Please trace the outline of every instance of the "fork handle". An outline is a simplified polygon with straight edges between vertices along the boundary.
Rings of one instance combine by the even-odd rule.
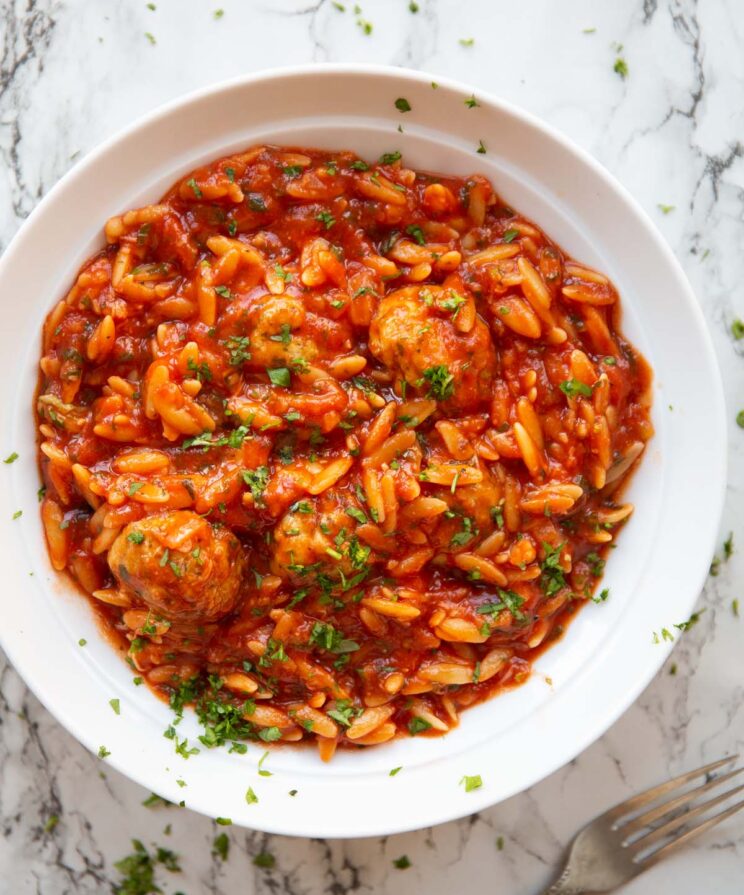
[[[570,868],[566,867],[561,875],[542,895],[593,895],[595,894],[586,889],[573,884],[570,878],[571,874]]]

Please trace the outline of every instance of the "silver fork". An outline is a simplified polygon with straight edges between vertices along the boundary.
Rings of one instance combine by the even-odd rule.
[[[744,771],[744,766],[715,776],[714,772],[739,760],[737,754],[681,775],[624,801],[593,820],[577,834],[570,848],[566,865],[559,879],[546,891],[544,895],[586,895],[614,890],[664,858],[670,853],[736,813],[744,807],[744,798],[714,815],[691,826],[690,822],[703,817],[716,806],[731,799],[744,789],[744,784],[737,785],[700,804],[692,805],[699,797],[724,784]],[[659,805],[640,811],[668,794],[674,794],[679,790],[683,791]],[[685,791],[685,786],[701,776],[706,779],[699,786]]]

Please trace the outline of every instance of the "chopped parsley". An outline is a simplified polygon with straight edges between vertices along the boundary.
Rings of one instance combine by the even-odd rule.
[[[231,336],[223,343],[230,353],[229,362],[231,366],[240,366],[246,361],[251,359],[251,354],[249,350],[250,340],[247,336]]]
[[[424,235],[423,231],[420,226],[416,225],[410,225],[406,228],[406,232],[421,246],[426,245],[426,239]]]
[[[444,364],[426,368],[423,372],[423,378],[430,383],[429,391],[429,395],[438,400],[445,400],[453,395],[454,387],[454,376]]]
[[[252,863],[256,866],[265,869],[272,869],[276,863],[275,857],[271,853],[265,852],[261,852],[254,856]]]
[[[281,367],[277,368],[267,369],[267,373],[271,383],[277,386],[288,388],[290,386],[291,376],[289,369],[285,367]]]
[[[408,729],[411,736],[415,736],[418,734],[430,729],[432,726],[430,722],[418,716],[413,716],[409,722]]]
[[[723,544],[724,559],[727,560],[732,556],[734,551],[733,544],[733,532],[730,532]]]
[[[578,396],[591,397],[592,393],[592,388],[584,383],[574,378],[575,379],[566,380],[560,383],[559,388],[564,394],[571,398],[577,398]]]
[[[476,609],[476,613],[482,615],[489,615],[493,618],[497,617],[502,611],[507,610],[511,613],[515,620],[522,622],[526,620],[526,615],[521,611],[521,607],[525,601],[516,592],[498,588],[497,593],[499,598],[497,602],[489,602],[481,605]]]
[[[486,154],[487,152],[487,148],[482,139],[480,139],[479,144],[476,150],[477,154]]]
[[[514,228],[510,228],[505,231],[502,238],[505,243],[511,243],[520,235],[518,230]]]
[[[402,97],[396,99],[394,105],[397,110],[402,113],[410,112],[412,108],[408,100]]]
[[[674,624],[674,627],[683,632],[688,631],[698,623],[701,615],[706,611],[702,609],[698,612],[692,613],[688,620],[681,623]]]
[[[325,713],[344,727],[350,727],[354,718],[361,714],[362,710],[354,707],[350,700],[345,699],[336,700],[335,707]]]
[[[542,545],[545,553],[545,558],[540,565],[542,572],[540,578],[540,584],[546,596],[553,596],[567,586],[564,572],[560,560],[560,556],[565,543],[560,544],[554,548],[545,541]]]
[[[245,795],[245,799],[248,804],[255,804],[259,802],[259,800],[252,787],[248,787]]]
[[[141,531],[137,530],[132,530],[127,536],[127,540],[134,544],[138,545],[144,542],[145,536]]]
[[[212,853],[218,855],[223,862],[227,860],[228,858],[230,844],[229,839],[226,833],[221,833],[214,839]]]
[[[101,759],[108,757],[112,753],[104,746],[100,746],[98,752],[98,757]]]
[[[115,714],[120,715],[120,701],[117,697],[109,701],[109,705],[110,705]]]
[[[3,462],[7,465],[14,463],[19,457],[19,454],[16,452],[12,452]]]
[[[121,877],[115,889],[116,895],[146,895],[163,891],[156,883],[155,873],[157,865],[161,865],[166,870],[171,873],[178,873],[181,869],[178,860],[178,856],[171,850],[157,846],[153,855],[145,847],[140,840],[132,839],[133,852],[129,855],[113,864]]]
[[[396,151],[389,153],[385,153],[379,158],[379,163],[385,165],[390,165],[395,163],[400,160],[402,156],[400,152],[396,150]]]
[[[464,100],[464,104],[469,108],[474,108],[480,106],[480,103],[475,99],[474,94],[471,97]]]
[[[403,855],[398,858],[393,860],[392,863],[397,869],[404,870],[410,868],[412,865],[410,860],[407,855]]]
[[[482,779],[480,775],[475,775],[471,776],[465,775],[460,779],[460,785],[464,785],[465,791],[469,792],[482,787]]]
[[[222,817],[215,818],[215,823],[222,826],[227,826],[232,825],[232,821],[230,818]]]
[[[629,71],[627,63],[623,57],[618,56],[615,61],[613,67],[613,71],[616,73],[624,80],[628,77]]]
[[[355,507],[347,507],[345,511],[349,516],[357,521],[361,524],[366,524],[368,521],[366,514],[360,509]]]
[[[201,190],[193,177],[186,182],[186,186],[190,187],[195,197],[199,199],[202,198],[203,195]]]
[[[738,317],[731,322],[731,333],[734,339],[737,340],[744,338],[744,322]],[[9,459],[4,462],[13,462]],[[17,455],[11,455],[13,458],[17,457]]]
[[[272,726],[260,730],[258,734],[259,738],[266,742],[275,742],[281,738],[281,732],[278,727]]]
[[[308,643],[332,653],[340,654],[352,652],[360,649],[359,644],[352,640],[346,639],[341,631],[337,630],[333,625],[321,622],[316,622],[313,626]]]
[[[269,475],[269,470],[267,466],[261,466],[254,470],[243,470],[242,475],[243,480],[250,490],[255,502],[259,505],[262,501],[263,493],[268,483]]]
[[[667,215],[676,209],[674,205],[670,205],[659,203],[657,207],[659,208],[664,215]]]
[[[398,766],[398,767],[391,769],[388,776],[392,777],[396,776],[402,769],[402,766]]]
[[[335,219],[331,213],[326,211],[323,211],[315,216],[316,220],[324,224],[325,229],[327,230],[333,227],[336,222]]]

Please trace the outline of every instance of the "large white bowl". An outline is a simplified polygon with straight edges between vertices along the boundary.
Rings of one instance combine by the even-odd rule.
[[[86,157],[39,204],[0,261],[2,385],[0,454],[20,453],[17,463],[0,468],[2,646],[33,692],[73,735],[95,753],[104,744],[114,767],[155,792],[198,811],[262,830],[296,835],[349,837],[390,833],[437,823],[476,811],[523,790],[574,757],[607,729],[638,695],[663,663],[671,644],[653,642],[653,632],[687,619],[701,587],[713,552],[725,481],[725,428],[722,392],[712,347],[699,309],[677,261],[639,206],[593,159],[546,125],[513,106],[477,91],[478,107],[467,108],[471,87],[403,70],[380,67],[319,66],[262,73],[201,91],[151,114]],[[311,749],[274,748],[267,763],[274,776],[256,775],[262,747],[252,746],[246,756],[207,749],[185,762],[162,735],[172,714],[143,687],[132,686],[132,673],[99,634],[85,600],[49,567],[37,507],[38,478],[32,405],[43,317],[71,283],[80,264],[102,244],[102,225],[109,216],[158,198],[174,180],[196,165],[260,141],[352,150],[369,159],[398,148],[413,167],[456,174],[485,173],[506,200],[538,223],[571,254],[607,273],[619,288],[625,309],[624,330],[655,368],[654,437],[629,492],[637,508],[608,563],[605,582],[612,594],[606,604],[583,608],[563,639],[538,660],[536,673],[526,685],[465,713],[458,729],[441,739],[413,738],[369,750],[339,754],[326,766]],[[481,774],[483,787],[466,794],[461,777]],[[185,719],[181,731],[193,740],[198,732],[193,718]],[[249,784],[259,796],[258,804],[247,805],[244,795]],[[403,115],[393,105],[401,96],[413,109]],[[114,696],[122,703],[119,717],[107,705]],[[488,154],[475,153],[481,139]]]

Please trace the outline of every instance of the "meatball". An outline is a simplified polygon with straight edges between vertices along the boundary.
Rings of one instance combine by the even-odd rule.
[[[244,336],[249,338],[250,346],[249,367],[259,369],[310,364],[334,358],[351,349],[351,333],[347,322],[330,320],[311,311],[303,298],[286,293],[281,295],[266,294],[255,299],[236,299],[225,317],[220,337],[226,339]]]
[[[321,578],[334,585],[342,584],[370,566],[378,559],[375,553],[355,535],[357,523],[346,509],[362,513],[351,493],[329,491],[314,499],[301,500],[292,505],[275,527],[272,542],[272,572],[296,585],[309,585]]]
[[[494,347],[486,324],[478,315],[469,333],[461,332],[455,327],[454,318],[463,299],[451,291],[438,286],[409,286],[393,292],[382,300],[370,324],[369,346],[372,353],[390,369],[398,371],[409,385],[428,392],[443,402],[446,409],[453,411],[471,411],[489,399],[496,359]]]
[[[449,506],[450,513],[437,518],[437,525],[430,537],[431,543],[441,549],[446,549],[455,546],[463,547],[471,544],[471,537],[478,535],[479,539],[483,539],[493,532],[497,526],[493,512],[501,507],[503,498],[503,487],[496,477],[486,470],[482,482],[472,485],[458,487],[454,493],[447,487],[433,487],[429,493],[445,501]]]
[[[153,515],[125,527],[109,549],[108,560],[110,568],[123,590],[133,592],[154,610],[168,619],[200,623],[213,622],[232,611],[238,602],[246,559],[242,546],[233,533],[225,527],[214,527],[205,519],[193,512],[183,510]]]

